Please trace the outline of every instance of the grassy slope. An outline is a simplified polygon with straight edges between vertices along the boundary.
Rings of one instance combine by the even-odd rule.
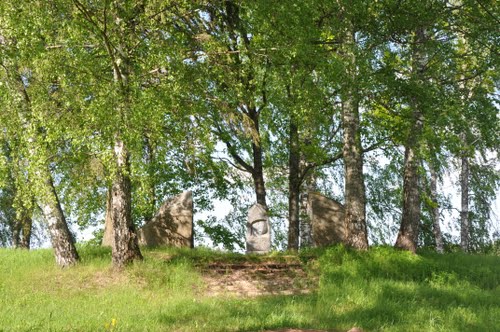
[[[64,271],[56,267],[50,250],[25,251],[0,250],[0,331],[253,331],[286,327],[295,327],[345,330],[357,325],[368,331],[495,331],[500,329],[500,258],[491,256],[467,256],[459,254],[438,255],[430,253],[415,255],[386,248],[375,248],[366,253],[351,252],[339,246],[321,251],[310,251],[301,254],[301,258],[312,272],[320,275],[319,290],[311,295],[262,297],[253,299],[211,298],[200,296],[203,282],[194,266],[215,260],[230,261],[246,260],[245,256],[221,254],[198,249],[192,251],[168,249],[158,249],[145,251],[145,260],[117,273],[110,268],[110,252],[102,248],[81,248],[82,264]]]

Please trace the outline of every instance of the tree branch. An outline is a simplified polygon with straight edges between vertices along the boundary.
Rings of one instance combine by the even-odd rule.
[[[366,153],[377,149],[381,147],[389,138],[390,137],[386,137],[382,140],[377,142],[366,148],[362,149],[362,153]]]
[[[329,164],[333,163],[341,158],[342,158],[343,154],[341,150],[340,152],[339,152],[333,156],[320,162],[309,163],[302,171],[299,177],[299,183],[302,184],[309,171],[317,167],[320,167]]]
[[[111,59],[112,64],[115,74],[116,72],[117,80],[121,83],[123,83],[123,80],[122,76],[121,71],[117,63],[113,50],[114,48],[111,43],[109,39],[107,33],[107,29],[106,18],[105,16],[103,24],[105,30],[101,29],[98,23],[93,19],[92,15],[79,0],[73,0],[73,2],[77,8],[83,15],[87,21],[93,25],[97,29],[97,33],[100,34],[103,40],[105,48],[107,52]]]
[[[218,124],[216,124],[216,128],[215,133],[226,145],[228,152],[233,159],[240,165],[244,168],[243,169],[236,167],[238,169],[242,170],[251,174],[253,174],[255,171],[253,167],[244,161],[242,157],[238,155],[230,141],[228,139],[224,139],[222,130]],[[233,164],[231,163],[234,166]]]
[[[243,172],[249,172],[245,169],[240,167],[234,163],[230,160],[226,158],[217,158],[221,161],[227,162],[229,164],[233,167]]]
[[[495,20],[497,24],[500,24],[500,20],[483,4],[480,0],[475,0],[475,2],[479,4],[487,14]]]
[[[234,148],[230,142],[226,141],[224,143],[226,144],[229,153],[234,160],[243,167],[245,171],[251,174],[252,174],[255,172],[253,167],[251,166],[247,163],[238,155],[234,149]]]

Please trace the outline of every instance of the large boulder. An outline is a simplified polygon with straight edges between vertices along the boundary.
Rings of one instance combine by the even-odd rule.
[[[315,192],[310,192],[308,195],[308,210],[312,231],[312,244],[316,247],[321,247],[339,243],[344,243],[345,235],[344,219],[345,213],[345,207],[340,203]]]
[[[138,239],[140,245],[151,246],[164,246],[187,247],[193,248],[194,244],[193,237],[193,203],[191,191],[187,191],[166,201],[160,208],[154,217],[142,227],[138,231]]]
[[[192,248],[194,246],[193,235],[193,203],[191,191],[187,191],[164,202],[154,217],[143,226],[137,230],[139,244],[145,246],[165,246],[188,247]],[[102,245],[111,247],[114,240],[113,235],[111,218],[107,214],[105,222],[105,228]]]

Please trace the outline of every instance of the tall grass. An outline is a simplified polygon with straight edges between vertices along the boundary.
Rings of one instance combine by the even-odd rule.
[[[365,252],[351,251],[340,246],[322,250],[308,250],[294,258],[293,254],[274,254],[270,256],[250,256],[215,252],[204,249],[184,250],[160,248],[144,251],[145,260],[118,271],[111,269],[109,248],[80,248],[82,262],[78,266],[62,270],[56,267],[50,250],[38,250],[30,252],[0,249],[0,331],[254,331],[292,327],[345,330],[357,325],[369,331],[498,331],[500,326],[500,257],[455,254],[439,255],[428,253],[415,255],[382,247]],[[255,298],[205,297],[203,280],[198,267],[211,262],[243,262],[248,259],[254,262],[270,260],[287,261],[291,259],[302,260],[307,268],[320,279],[318,288],[313,294],[288,296],[266,296]]]

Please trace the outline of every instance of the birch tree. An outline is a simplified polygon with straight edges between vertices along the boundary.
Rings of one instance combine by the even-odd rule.
[[[39,92],[50,88],[50,83],[44,81],[43,70],[40,60],[44,55],[42,50],[34,48],[29,56],[27,48],[31,40],[26,37],[33,36],[33,29],[37,29],[35,15],[41,15],[40,11],[33,9],[33,16],[28,15],[26,7],[11,7],[11,3],[5,3],[2,8],[3,16],[0,27],[0,34],[2,42],[2,58],[0,59],[3,71],[2,76],[2,82],[10,98],[4,98],[4,120],[7,126],[3,133],[20,142],[18,147],[22,152],[18,160],[26,169],[19,172],[23,176],[26,171],[29,175],[29,185],[35,189],[37,203],[41,209],[48,225],[51,240],[55,255],[56,261],[61,267],[71,266],[77,262],[79,258],[54,185],[53,176],[50,169],[50,152],[55,148],[48,145],[49,140],[56,139],[52,134],[49,123],[41,121],[48,111],[43,103],[47,99]],[[31,224],[29,220],[29,209],[23,208],[32,204],[31,200],[24,197],[18,201],[18,218],[24,218],[27,226]],[[19,24],[14,8],[26,14],[24,18],[28,23]]]

